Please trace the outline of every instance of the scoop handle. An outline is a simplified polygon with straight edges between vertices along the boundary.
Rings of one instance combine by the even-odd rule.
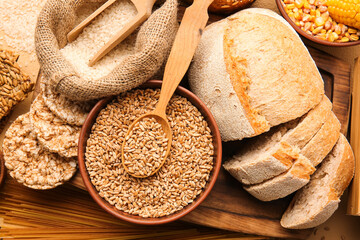
[[[351,122],[350,143],[352,147],[354,153],[355,161],[355,174],[350,187],[347,212],[347,215],[360,216],[360,133],[359,129],[360,117],[360,56],[355,61],[354,70],[354,74],[352,96],[352,103]]]
[[[198,44],[209,17],[207,10],[213,0],[195,0],[191,6],[186,9],[182,20],[174,41],[165,69],[161,91],[160,98],[155,110],[154,111],[164,116],[166,107],[170,99],[186,72],[189,66]]]
[[[67,34],[67,38],[69,42],[71,42],[75,40],[86,26],[88,26],[93,19],[94,19],[102,12],[108,7],[113,4],[116,0],[109,0],[106,2],[101,6],[94,12],[84,20]]]

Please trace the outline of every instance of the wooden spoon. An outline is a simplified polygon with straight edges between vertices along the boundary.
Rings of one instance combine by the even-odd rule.
[[[122,163],[126,171],[131,175],[138,178],[141,178],[150,176],[157,172],[163,165],[170,151],[172,139],[172,132],[165,113],[167,104],[184,76],[189,66],[204,29],[208,20],[208,16],[207,9],[213,0],[195,0],[191,6],[186,9],[178,31],[165,68],[162,86],[161,89],[159,101],[156,106],[155,110],[138,118],[131,124],[125,137],[126,138],[130,133],[136,123],[146,118],[155,118],[161,125],[168,141],[166,153],[162,160],[161,165],[153,170],[151,175],[141,175],[138,173],[130,173],[127,167],[124,163],[124,148],[126,141],[124,140],[122,147]]]

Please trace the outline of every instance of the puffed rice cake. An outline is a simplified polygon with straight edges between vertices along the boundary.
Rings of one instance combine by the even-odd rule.
[[[73,157],[77,156],[78,142],[81,127],[77,126],[68,124],[51,112],[51,110],[45,105],[42,92],[35,98],[31,106],[30,113],[30,120],[32,128],[37,137],[39,141],[45,148],[51,152],[57,153],[61,156],[66,157]]]
[[[43,93],[43,97],[45,104],[53,113],[66,122],[71,125],[83,126],[83,125],[88,114],[94,104],[92,101],[86,102],[73,101],[60,94],[53,91],[46,81],[45,77],[42,76],[40,80],[40,88]]]
[[[71,178],[75,174],[77,167],[77,163],[76,158],[64,158],[55,153],[51,153],[42,147],[42,146],[37,140],[36,134],[32,131],[29,118],[30,113],[26,113],[26,114],[19,116],[12,124],[6,132],[3,144],[3,149],[5,164],[11,177],[26,186],[35,189],[42,189],[40,190],[50,189],[60,185]]]

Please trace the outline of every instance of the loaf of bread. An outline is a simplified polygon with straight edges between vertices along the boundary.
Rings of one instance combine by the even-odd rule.
[[[303,188],[296,193],[292,201],[282,217],[281,221],[281,225],[286,228],[299,229],[314,227],[324,222],[334,213],[338,206],[342,194],[349,184],[354,174],[354,158],[353,153],[349,144],[345,137],[341,135],[338,140],[337,143],[331,152],[322,163],[318,170],[313,175],[309,183]]]
[[[324,95],[322,101],[314,108],[302,117],[289,123],[284,124],[273,128],[268,132],[248,141],[237,154],[224,164],[224,168],[240,181],[245,184],[257,184],[283,173],[289,169],[302,153],[302,148],[306,149],[304,156],[308,158],[311,162],[317,161],[321,156],[325,157],[335,143],[337,139],[331,138],[322,142],[311,140],[321,132],[321,136],[315,139],[322,139],[327,136],[335,135],[335,137],[339,135],[340,128],[340,124],[331,111],[332,105],[329,99]],[[322,130],[323,125],[333,127],[332,131],[326,132],[327,127]],[[319,148],[323,148],[319,151],[311,153],[308,151],[313,151]],[[325,156],[320,152],[326,152]],[[308,147],[309,142],[313,143]],[[330,144],[332,147],[325,147]]]
[[[324,87],[322,79],[313,60],[299,37],[287,22],[275,13],[269,10],[252,8],[241,11],[225,19],[210,25],[205,29],[189,70],[189,80],[191,89],[208,107],[214,116],[220,130],[222,140],[226,141],[237,140],[258,135],[267,131],[272,127],[300,117],[306,113],[320,102],[324,93]]]

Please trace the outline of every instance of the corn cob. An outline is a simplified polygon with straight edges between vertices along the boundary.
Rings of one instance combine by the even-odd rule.
[[[330,15],[333,19],[339,23],[341,23],[355,28],[360,29],[360,0],[327,0],[328,12],[329,10]]]

